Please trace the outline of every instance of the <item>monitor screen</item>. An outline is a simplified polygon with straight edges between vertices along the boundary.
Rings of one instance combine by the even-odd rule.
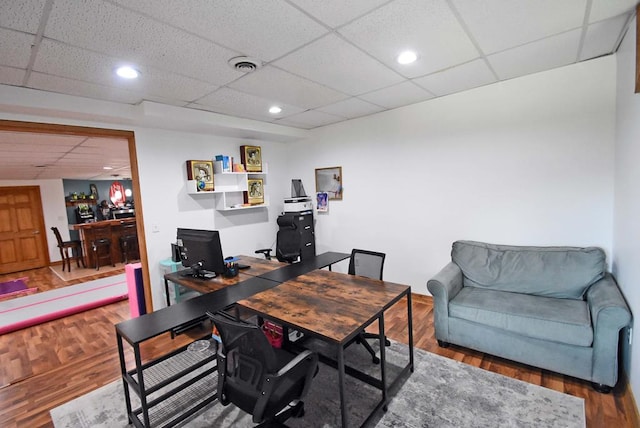
[[[177,245],[180,251],[180,256],[183,266],[190,268],[186,273],[197,277],[206,277],[215,274],[220,274],[224,273],[225,264],[219,235],[219,231],[177,228]]]

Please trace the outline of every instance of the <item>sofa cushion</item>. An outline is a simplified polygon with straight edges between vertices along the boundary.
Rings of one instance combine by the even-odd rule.
[[[496,245],[471,241],[455,241],[452,250],[452,261],[460,267],[464,276],[462,285],[543,296],[560,298],[581,299],[587,288],[601,278],[605,272],[605,254],[601,249],[593,247],[582,248],[576,247],[540,247]]]
[[[505,330],[528,337],[586,347],[591,346],[593,339],[593,333],[589,308],[586,301],[570,299],[561,299],[492,290],[474,287],[464,287],[449,303],[449,316]]]

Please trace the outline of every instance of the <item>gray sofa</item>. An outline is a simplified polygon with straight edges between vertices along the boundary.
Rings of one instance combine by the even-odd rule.
[[[452,249],[452,261],[427,283],[429,291],[433,295],[435,333],[439,344],[446,347],[451,343],[556,372],[591,381],[595,389],[606,393],[616,384],[618,377],[618,351],[620,331],[632,321],[630,311],[612,275],[606,272],[604,252],[600,248],[503,246],[470,241],[456,241]]]

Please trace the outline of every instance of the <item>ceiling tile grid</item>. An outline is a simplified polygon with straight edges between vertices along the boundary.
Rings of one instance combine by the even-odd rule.
[[[638,0],[192,0],[183,3],[173,0],[9,0],[0,2],[0,83],[132,105],[148,101],[307,129],[368,115],[497,82],[614,53],[634,14]],[[116,67],[128,62],[142,73],[136,81],[125,81],[113,76]],[[239,71],[229,65],[229,59],[241,56],[255,58],[258,68],[252,72]],[[418,58],[413,64],[401,65],[395,59],[405,49],[413,50]],[[38,160],[34,157],[16,170],[31,171]],[[272,115],[266,110],[273,105],[280,105],[282,112]],[[0,176],[10,169],[6,161],[0,160]],[[6,160],[13,156],[8,148]]]

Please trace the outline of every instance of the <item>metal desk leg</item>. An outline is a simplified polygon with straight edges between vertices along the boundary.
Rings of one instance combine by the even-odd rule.
[[[130,393],[128,385],[125,379],[126,373],[127,372],[126,367],[123,344],[123,340],[120,334],[116,332],[117,334],[117,341],[119,357],[120,362],[122,379],[124,390],[125,401],[127,410],[127,416],[129,424],[133,423],[131,416],[132,410]]]
[[[170,297],[168,280],[165,278],[164,280],[165,292],[167,307],[171,306]]]
[[[378,335],[380,347],[380,363],[381,375],[382,397],[383,410],[386,412],[387,410],[387,393],[386,370],[386,361],[385,338],[384,313],[382,313],[378,319],[379,329],[379,335]]]
[[[345,380],[344,349],[342,345],[339,345],[338,350],[337,360],[338,364],[338,377],[340,401],[341,414],[342,422],[342,427],[344,428],[348,427],[348,419],[346,403]]]
[[[143,416],[144,426],[148,428],[152,425],[150,423],[149,410],[147,400],[147,396],[146,389],[144,384],[144,380],[141,357],[139,344],[134,344],[134,351],[135,361],[137,373],[138,383],[140,390],[140,395],[141,407]]]
[[[410,357],[410,368],[411,372],[414,372],[414,351],[413,340],[412,307],[412,298],[410,290],[407,295],[407,312],[408,322],[407,320],[408,326],[408,337]]]

